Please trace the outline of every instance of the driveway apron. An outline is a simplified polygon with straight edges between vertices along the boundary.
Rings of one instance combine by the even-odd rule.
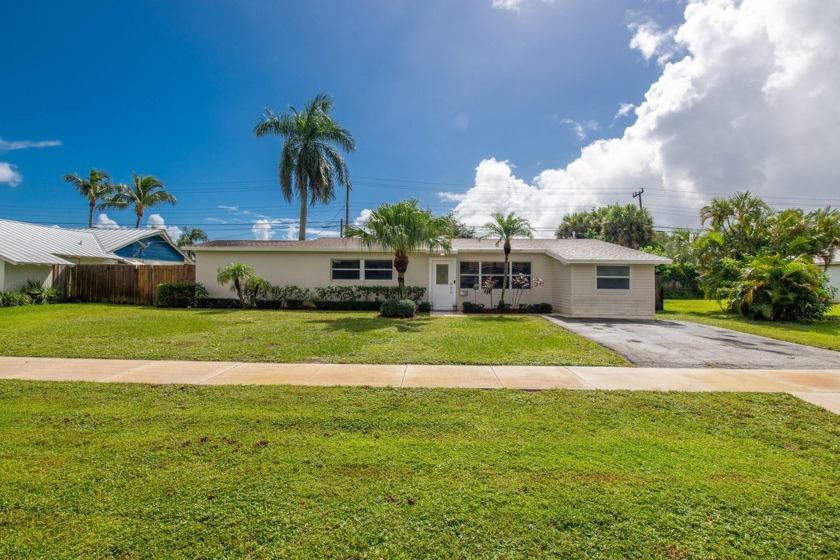
[[[644,367],[752,369],[835,369],[840,367],[840,352],[817,348],[690,322],[657,320],[647,321],[577,319],[552,316],[547,319],[608,348],[621,355],[634,364]]]

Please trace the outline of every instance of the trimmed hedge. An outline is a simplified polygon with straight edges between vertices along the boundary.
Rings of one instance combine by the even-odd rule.
[[[239,300],[234,298],[201,298],[196,300],[196,307],[199,308],[224,309],[241,309],[241,304]]]
[[[392,299],[386,301],[381,304],[380,312],[382,316],[397,318],[408,318],[413,316],[417,312],[417,307],[413,300],[405,299]]]
[[[521,313],[529,313],[544,314],[551,313],[553,310],[552,305],[548,303],[543,302],[536,304],[521,304],[519,307]]]
[[[189,282],[191,283],[162,283],[157,285],[157,307],[163,307],[184,308],[197,306],[197,299],[206,298],[208,293],[204,286],[200,283]]]
[[[464,313],[483,313],[485,308],[485,304],[475,303],[465,301],[462,305],[462,309]]]
[[[376,301],[344,301],[322,300],[313,300],[316,309],[320,310],[341,311],[379,311],[382,305],[382,302]]]
[[[315,295],[315,300],[332,301],[381,302],[387,300],[400,298],[399,286],[355,285],[337,286],[318,287],[314,289]],[[416,286],[406,286],[407,298],[418,304],[425,294],[427,288]]]
[[[431,306],[430,302],[426,301],[421,301],[417,306],[417,312],[420,313],[430,313],[431,311]]]

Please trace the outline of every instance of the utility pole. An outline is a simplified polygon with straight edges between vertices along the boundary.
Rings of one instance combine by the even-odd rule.
[[[639,202],[639,206],[640,210],[643,209],[642,202],[642,195],[644,192],[644,188],[640,189],[642,190],[633,193],[633,198],[637,198],[638,196]]]
[[[349,196],[351,185],[349,181],[347,181],[346,186],[345,210],[344,224],[349,225]],[[342,233],[341,237],[344,237],[343,233]],[[343,227],[341,231],[343,232]]]

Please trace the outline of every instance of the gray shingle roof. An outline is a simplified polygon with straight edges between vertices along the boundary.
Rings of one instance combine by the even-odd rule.
[[[630,264],[668,264],[670,259],[597,240],[582,239],[513,239],[512,246],[512,253],[544,253],[564,263],[620,262]],[[199,253],[206,251],[315,251],[354,252],[367,250],[354,239],[321,238],[307,241],[256,241],[248,240],[226,241],[209,241],[189,248]],[[501,247],[496,247],[494,240],[468,239],[452,239],[452,254],[479,252],[497,253],[501,251]]]

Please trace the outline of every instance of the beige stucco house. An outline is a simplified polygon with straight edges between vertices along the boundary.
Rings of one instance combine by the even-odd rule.
[[[669,259],[597,240],[580,239],[542,240],[514,239],[512,245],[512,274],[522,274],[528,278],[533,288],[521,291],[520,303],[551,302],[555,313],[575,317],[651,319],[654,315],[655,295],[655,265],[670,263]],[[253,267],[257,275],[276,285],[294,285],[307,288],[342,285],[397,285],[397,275],[392,266],[392,252],[363,249],[355,239],[317,239],[305,241],[210,241],[191,248],[196,254],[196,279],[207,288],[211,297],[232,297],[228,287],[216,283],[217,270],[230,262],[240,262]],[[479,288],[490,276],[499,288],[503,274],[503,252],[492,240],[453,239],[450,253],[419,253],[411,255],[406,277],[406,285],[427,287],[427,298],[435,310],[461,309],[463,301],[490,304],[490,297]],[[500,288],[492,294],[494,305],[499,301]],[[535,287],[537,277],[543,280],[543,285]],[[512,302],[510,291],[505,300]]]

